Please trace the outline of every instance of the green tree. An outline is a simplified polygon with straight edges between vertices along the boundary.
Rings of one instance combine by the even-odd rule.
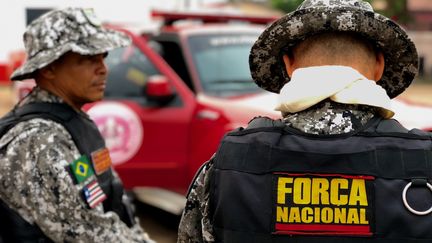
[[[384,1],[385,9],[376,11],[386,16],[401,23],[408,23],[410,19],[409,14],[407,10],[407,0],[364,0],[372,4],[375,1]],[[284,11],[286,13],[294,11],[297,7],[304,0],[271,0],[271,3],[274,8]]]
[[[407,23],[411,20],[410,19],[409,13],[407,9],[407,0],[386,0],[387,5],[386,7],[381,13],[386,16],[401,23]]]
[[[286,13],[294,11],[303,1],[304,0],[271,0],[271,3],[273,7],[282,11]]]

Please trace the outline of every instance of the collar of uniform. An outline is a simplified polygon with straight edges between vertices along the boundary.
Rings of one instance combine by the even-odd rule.
[[[34,103],[38,102],[57,103],[64,103],[64,100],[61,98],[48,91],[43,89],[38,86],[37,86],[33,88],[33,89],[28,96],[27,96],[22,100],[21,104]]]
[[[29,95],[24,98],[18,105],[19,106],[30,103],[44,102],[47,103],[65,103],[65,101],[60,97],[38,86],[37,86],[33,88],[33,89],[29,94]],[[84,112],[79,110],[79,114],[83,115],[84,117],[89,118],[89,116]]]
[[[333,102],[327,99],[303,111],[295,113],[287,113],[283,114],[285,123],[290,126],[306,133],[312,134],[323,135],[342,134],[354,131],[362,127],[372,118],[376,112],[376,108],[363,105],[350,105]]]

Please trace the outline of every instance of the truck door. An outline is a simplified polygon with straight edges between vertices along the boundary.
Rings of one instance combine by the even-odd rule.
[[[188,137],[191,119],[195,105],[192,94],[178,77],[158,55],[152,50],[145,41],[135,36],[133,46],[118,49],[111,51],[106,59],[109,72],[105,96],[105,100],[92,106],[88,111],[91,117],[95,120],[105,139],[109,148],[113,163],[126,188],[147,186],[158,187],[176,191],[184,191],[189,182],[185,180],[184,170],[187,157]],[[168,82],[168,88],[172,95],[159,100],[148,96],[146,90],[154,78],[159,79],[155,82]]]

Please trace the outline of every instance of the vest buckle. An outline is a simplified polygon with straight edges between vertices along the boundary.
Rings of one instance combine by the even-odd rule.
[[[432,212],[432,205],[428,210],[424,211],[418,211],[412,208],[409,204],[407,200],[406,196],[408,189],[412,186],[427,186],[432,193],[432,185],[429,183],[428,183],[426,179],[422,179],[416,178],[417,179],[412,179],[412,181],[407,184],[404,189],[402,193],[402,199],[405,207],[412,213],[418,215],[422,215],[420,216],[426,215]]]

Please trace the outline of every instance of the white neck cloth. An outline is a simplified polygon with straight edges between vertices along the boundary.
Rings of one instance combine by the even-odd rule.
[[[379,108],[380,114],[385,118],[390,118],[395,114],[391,107],[391,101],[385,90],[374,81],[368,79],[361,74],[356,70],[350,67],[344,66],[314,66],[316,67],[299,68],[294,71],[290,82],[286,83],[279,93],[278,106],[274,109],[282,112],[295,113],[306,109],[328,98],[338,103],[351,104],[367,105]]]

